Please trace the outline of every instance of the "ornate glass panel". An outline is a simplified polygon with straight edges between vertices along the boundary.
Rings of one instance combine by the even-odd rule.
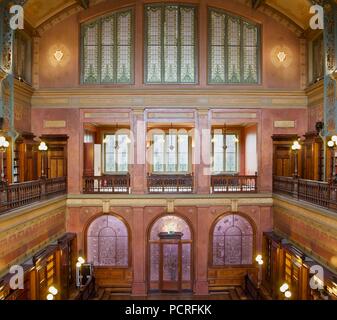
[[[98,67],[98,54],[99,50],[98,45],[98,22],[94,22],[85,26],[83,29],[84,36],[83,47],[83,83],[97,83],[99,78]]]
[[[183,243],[182,246],[182,280],[185,281],[190,281],[191,279],[191,244],[189,243]]]
[[[130,12],[123,12],[118,15],[117,22],[117,83],[131,83],[131,55],[132,33],[132,17]]]
[[[96,266],[111,266],[128,267],[128,233],[127,228],[123,222],[123,221],[114,216],[108,215],[103,215],[92,222],[88,228],[87,237],[87,258],[89,262]]]
[[[181,22],[181,53],[180,62],[181,60],[181,83],[191,83],[195,82],[195,12],[194,8],[183,7],[180,8]]]
[[[245,83],[257,83],[258,78],[257,71],[258,44],[258,30],[256,26],[243,21],[243,63],[244,75],[243,73]]]
[[[163,280],[166,281],[178,281],[179,274],[178,269],[178,244],[164,244],[163,247]]]
[[[239,215],[234,214],[226,215],[218,221],[213,230],[213,266],[236,265],[247,265],[252,264],[253,248],[253,238],[254,236],[252,227],[248,220]]]
[[[232,84],[245,83],[258,83],[259,79],[259,28],[256,24],[248,22],[239,17],[235,17],[220,10],[210,9],[209,12],[210,25],[209,32],[209,54],[210,58],[209,65],[209,83],[217,84],[226,83]]]
[[[146,46],[146,75],[145,79],[147,83],[195,83],[195,54],[196,48],[195,23],[195,8],[192,6],[166,5],[148,5],[146,8],[146,37],[147,41]]]
[[[184,235],[182,235],[182,240],[191,240],[191,234],[190,229],[187,223],[181,218],[177,216],[171,215],[167,215],[157,220],[152,227],[150,234],[150,240],[159,240],[159,233],[162,232],[174,231],[175,232],[180,232]]]
[[[133,66],[132,60],[133,48],[133,17],[132,10],[126,10],[124,11],[116,12],[102,18],[100,18],[93,22],[82,26],[82,32],[83,36],[82,43],[83,48],[82,65],[82,79],[83,83],[131,83],[133,80],[132,70]]]

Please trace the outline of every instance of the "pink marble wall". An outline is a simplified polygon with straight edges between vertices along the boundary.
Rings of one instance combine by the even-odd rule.
[[[32,132],[37,136],[44,134],[65,134],[69,136],[68,143],[68,159],[67,163],[68,183],[68,193],[79,193],[82,177],[82,171],[81,169],[83,166],[80,160],[81,158],[82,149],[81,148],[82,144],[80,140],[81,133],[83,129],[80,125],[80,114],[78,109],[32,109]],[[51,121],[49,120],[60,121],[65,121],[67,127],[61,128],[45,128],[45,121]]]
[[[193,242],[193,259],[192,257],[193,266],[194,290],[196,294],[208,294],[207,272],[210,263],[208,254],[210,246],[210,236],[213,224],[219,216],[230,211],[230,207],[217,206],[213,207],[205,206],[192,206],[190,207],[175,207],[175,213],[187,220],[191,227]],[[121,216],[126,222],[130,228],[132,237],[131,242],[133,281],[133,294],[138,295],[145,294],[147,289],[147,274],[148,256],[147,252],[148,248],[147,244],[148,234],[154,221],[165,214],[166,208],[162,207],[110,207],[110,212]],[[78,249],[85,253],[85,231],[89,223],[95,216],[99,216],[102,212],[100,207],[69,207],[68,212],[66,226],[68,232],[73,232],[77,233],[78,238]],[[273,223],[272,218],[272,209],[268,206],[239,206],[238,211],[250,217],[254,224],[254,228],[256,232],[256,238],[255,253],[261,253],[262,249],[262,233],[266,231],[271,231]]]
[[[139,88],[150,87],[157,88],[163,86],[144,86],[143,81],[143,66],[144,62],[143,51],[143,4],[154,1],[141,0],[121,0],[117,1],[106,1],[77,14],[73,15],[52,27],[41,35],[40,42],[39,69],[39,80],[40,88],[53,88],[76,87],[80,86],[79,76],[80,64],[80,31],[79,24],[106,13],[127,6],[137,8],[135,17],[136,23],[135,50],[135,86],[126,85],[121,87],[132,87]],[[207,85],[207,58],[208,54],[207,35],[207,7],[218,7],[256,22],[262,25],[262,37],[261,41],[262,47],[262,81],[261,85],[253,86],[257,88],[300,89],[301,64],[300,59],[300,39],[280,23],[274,19],[250,7],[234,1],[212,0],[185,0],[184,3],[191,3],[199,5],[199,84],[183,86],[187,88],[220,87]],[[281,66],[275,63],[275,51],[285,50],[291,63],[286,66]],[[61,63],[56,64],[53,56],[54,52],[61,48],[64,53],[64,57]],[[219,86],[225,89],[231,90],[232,86]],[[170,85],[170,88],[180,88],[180,86]],[[179,0],[172,0],[171,2],[182,2]]]

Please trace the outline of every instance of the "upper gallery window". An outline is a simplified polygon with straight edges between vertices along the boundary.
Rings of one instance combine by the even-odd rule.
[[[121,133],[110,134],[104,134],[103,144],[104,146],[103,150],[104,156],[104,172],[108,174],[111,173],[124,173],[128,172],[129,145],[130,141],[127,133]]]
[[[213,145],[213,173],[221,173],[225,172],[230,173],[234,173],[238,172],[238,135],[235,133],[223,133],[222,130],[214,130],[212,141]]]
[[[133,82],[133,57],[134,35],[133,9],[129,9],[121,11],[115,12],[91,22],[83,24],[81,28],[82,54],[82,60],[81,81],[85,84],[115,83],[122,84],[129,84]]]
[[[187,173],[189,170],[189,138],[188,133],[178,131],[172,128],[169,132],[165,133],[153,133],[153,173]]]
[[[28,83],[31,83],[31,72],[32,64],[31,66],[32,54],[32,42],[29,36],[22,32],[15,32],[13,52],[13,60],[14,72],[15,76],[19,77]]]
[[[162,83],[181,83],[188,84],[197,82],[196,54],[197,50],[196,40],[197,16],[195,7],[186,5],[172,5],[147,5],[145,8],[145,59],[146,63],[145,68],[145,82],[153,84]]]
[[[259,83],[260,77],[259,65],[260,57],[260,29],[258,25],[247,21],[239,17],[235,17],[220,10],[209,9],[209,77],[208,82],[211,84],[255,84]]]
[[[312,42],[312,82],[314,82],[318,81],[322,79],[324,75],[324,51],[323,34],[316,39]]]

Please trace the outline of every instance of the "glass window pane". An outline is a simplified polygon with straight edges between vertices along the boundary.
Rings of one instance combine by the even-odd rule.
[[[112,172],[116,171],[116,155],[115,150],[116,152],[115,145],[115,135],[105,135],[104,138],[104,142],[103,140],[105,153],[104,155],[105,159],[104,158],[105,166],[105,172]]]
[[[84,27],[83,50],[83,77],[85,83],[98,83],[98,23],[93,23],[88,25]]]
[[[125,10],[125,11],[112,14],[106,17],[100,18],[93,22],[82,26],[82,31],[83,37],[82,41],[83,51],[83,62],[82,79],[83,83],[130,83],[133,81],[132,76],[133,31],[133,15],[132,10]]]
[[[176,5],[149,5],[147,8],[147,42],[146,46],[147,56],[146,82],[151,83],[195,83],[195,54],[196,48],[195,44],[196,40],[195,33],[195,8]]]
[[[176,172],[177,170],[177,138],[176,134],[168,134],[166,137],[166,157],[167,155],[166,170],[168,172]]]
[[[253,23],[248,22],[238,17],[235,17],[219,10],[210,9],[209,14],[210,23],[209,52],[210,59],[209,70],[209,79],[210,83],[258,83],[259,79],[258,74],[259,63],[258,65],[259,53],[259,28]]]
[[[180,134],[178,137],[178,172],[187,172],[188,170],[188,156],[189,152],[188,141],[188,135],[186,134]]]
[[[118,171],[121,172],[127,172],[128,170],[128,135],[124,134],[120,134],[119,136],[118,134],[118,146],[117,155],[118,153],[117,161]]]
[[[118,62],[117,65],[117,83],[129,83],[131,80],[131,52],[132,30],[132,16],[130,11],[127,12],[123,12],[118,15],[117,24],[117,44],[118,42],[117,51]]]
[[[161,134],[154,134],[153,137],[153,171],[156,172],[163,172],[164,170],[164,149],[165,143],[164,136]]]

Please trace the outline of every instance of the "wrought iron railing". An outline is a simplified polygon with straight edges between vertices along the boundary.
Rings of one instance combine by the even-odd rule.
[[[257,192],[257,175],[212,175],[211,178],[211,193],[229,193],[236,192],[240,193],[253,192]]]
[[[148,192],[151,193],[155,193],[159,194],[164,193],[193,193],[193,174],[179,175],[166,175],[148,174],[147,180]]]
[[[62,178],[43,179],[32,181],[25,182],[21,183],[11,184],[2,183],[0,187],[0,213],[3,213],[7,211],[21,207],[26,205],[58,195],[65,194],[67,191],[67,177],[60,177]]]
[[[116,175],[94,176],[85,176],[83,179],[83,193],[90,194],[102,193],[119,194],[126,194],[130,193],[130,177],[129,173],[124,175]]]
[[[325,182],[289,177],[273,176],[273,192],[275,193],[287,195],[299,200],[301,200],[312,203],[316,205],[331,209],[337,212],[337,184],[330,182]]]

